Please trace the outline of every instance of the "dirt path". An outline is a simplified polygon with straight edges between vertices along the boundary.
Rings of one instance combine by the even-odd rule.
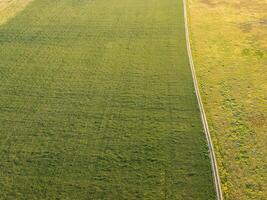
[[[183,0],[184,4],[184,12],[185,30],[186,38],[187,48],[189,59],[192,75],[193,80],[197,99],[201,115],[201,117],[208,145],[210,154],[211,163],[215,186],[217,198],[218,200],[222,200],[223,196],[221,187],[221,183],[217,164],[211,137],[209,130],[207,119],[205,113],[204,107],[202,102],[197,80],[195,70],[191,49],[189,35],[188,27],[187,14],[187,7],[186,0]]]

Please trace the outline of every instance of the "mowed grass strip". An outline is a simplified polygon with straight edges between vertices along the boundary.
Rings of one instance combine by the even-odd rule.
[[[0,135],[0,196],[4,199],[162,199],[215,199],[207,145],[202,127],[186,52],[182,1],[172,0],[97,0],[59,0],[55,1],[35,0],[22,12],[6,24],[0,27]]]

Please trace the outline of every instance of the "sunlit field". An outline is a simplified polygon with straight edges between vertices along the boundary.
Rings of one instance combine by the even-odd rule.
[[[17,14],[27,6],[32,0],[0,0],[0,25],[3,25],[5,23]]]
[[[64,199],[125,200],[136,199],[157,199],[206,200],[215,198],[209,156],[193,86],[185,45],[183,9],[181,0],[60,0],[35,0],[7,17],[0,27],[0,164],[0,198],[7,200],[22,199]]]
[[[266,143],[267,139],[266,131],[267,127],[266,116],[267,118],[267,73],[266,69],[267,63],[266,55],[267,49],[267,17],[266,13],[267,9],[267,2],[263,0],[189,0],[189,14],[191,39],[197,73],[208,118],[219,164],[225,199],[238,200],[260,200],[267,199],[267,177],[266,173],[267,153]]]

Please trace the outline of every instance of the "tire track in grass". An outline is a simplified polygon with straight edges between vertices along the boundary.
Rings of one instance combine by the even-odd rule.
[[[223,200],[223,196],[221,187],[221,183],[217,164],[216,160],[216,156],[214,150],[212,141],[211,136],[209,130],[207,119],[205,113],[204,107],[202,102],[197,80],[196,76],[194,63],[193,61],[190,43],[189,33],[188,28],[187,7],[186,0],[183,0],[184,12],[185,33],[186,37],[186,43],[187,49],[190,65],[196,95],[198,104],[200,111],[203,126],[207,141],[210,155],[212,171],[213,175],[216,194],[218,200]]]

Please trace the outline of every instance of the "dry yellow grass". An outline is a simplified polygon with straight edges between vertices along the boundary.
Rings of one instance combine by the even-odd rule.
[[[7,21],[13,17],[20,11],[24,9],[32,0],[0,0],[0,25],[2,25],[7,22]]]
[[[267,125],[266,121],[267,111],[267,74],[266,70],[267,34],[267,17],[266,13],[267,7],[267,0],[189,0],[189,24],[193,54],[202,95],[209,122],[219,164],[220,171],[225,199],[241,200],[248,199],[267,199],[266,158]]]

